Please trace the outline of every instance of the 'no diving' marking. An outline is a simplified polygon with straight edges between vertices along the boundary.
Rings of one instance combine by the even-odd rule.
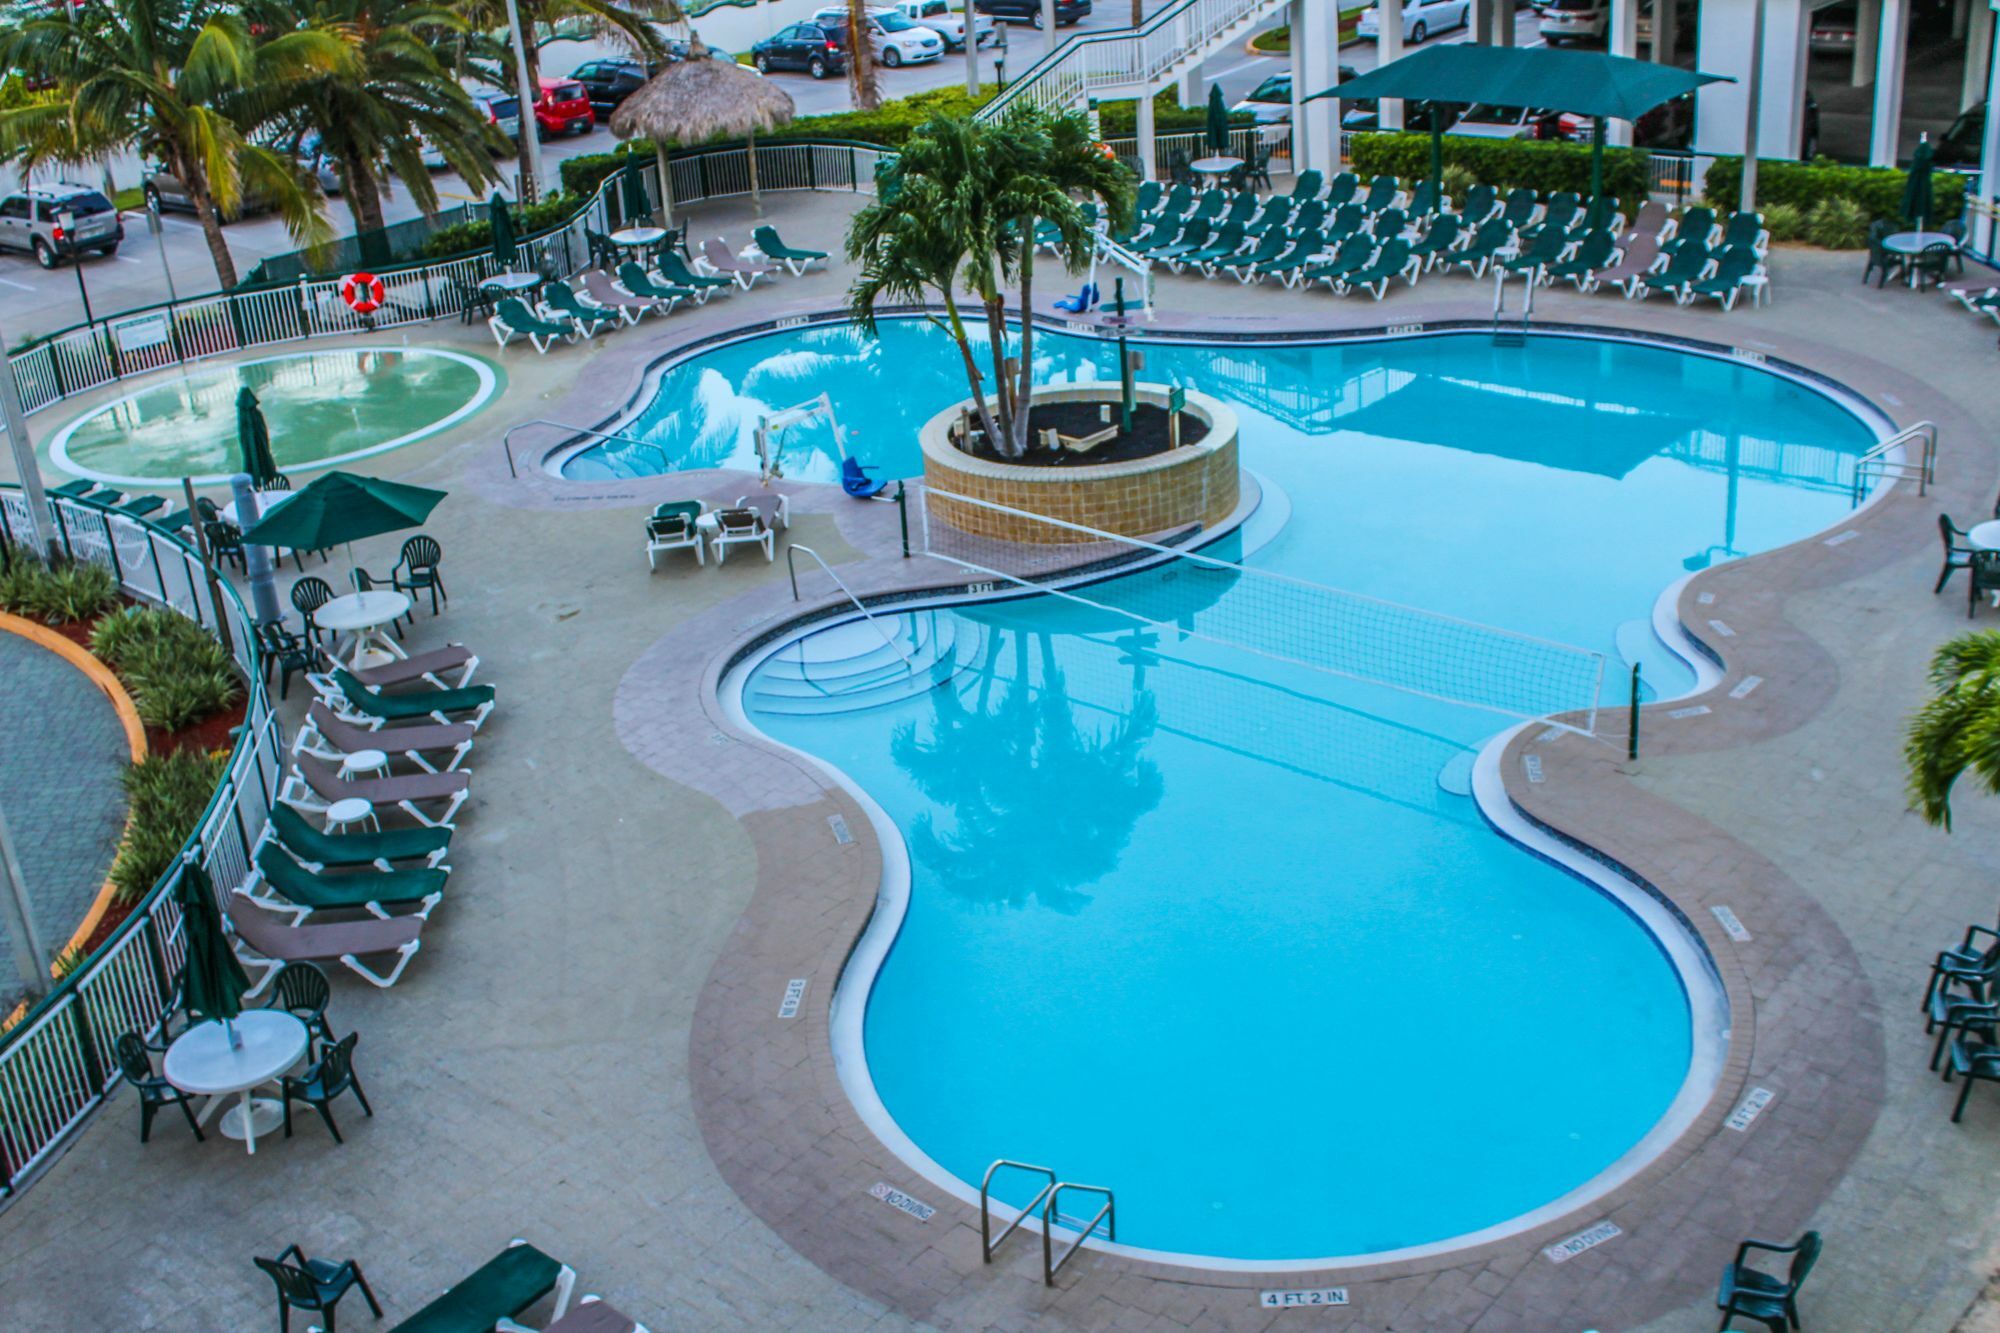
[[[936,1209],[886,1184],[877,1182],[869,1191],[871,1196],[886,1203],[915,1218],[920,1222],[927,1223],[935,1215]]]
[[[1545,1248],[1543,1252],[1550,1262],[1560,1264],[1622,1234],[1622,1230],[1616,1224],[1606,1221]]]

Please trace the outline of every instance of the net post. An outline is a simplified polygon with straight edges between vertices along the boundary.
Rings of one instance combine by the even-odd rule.
[[[1636,762],[1639,757],[1640,733],[1640,691],[1641,669],[1638,663],[1632,665],[1631,673],[1627,754],[1628,762]]]

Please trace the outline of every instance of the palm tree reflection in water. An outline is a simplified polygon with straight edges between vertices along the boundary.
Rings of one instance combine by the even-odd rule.
[[[891,739],[891,755],[924,794],[952,814],[951,828],[940,828],[930,814],[919,816],[907,833],[911,854],[945,887],[973,902],[1022,909],[1033,901],[1068,915],[1080,912],[1091,900],[1080,889],[1114,869],[1139,820],[1158,805],[1164,792],[1162,775],[1144,753],[1158,726],[1157,706],[1143,682],[1143,666],[1135,666],[1131,707],[1111,726],[1079,727],[1049,633],[1035,633],[1040,679],[1030,682],[1029,633],[989,626],[988,650],[975,700],[950,687],[932,691],[936,714],[928,735],[920,736],[915,722],[900,725]],[[1015,679],[994,699],[998,662],[1006,639],[1012,639]]]

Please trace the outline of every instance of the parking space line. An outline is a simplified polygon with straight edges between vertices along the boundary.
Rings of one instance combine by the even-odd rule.
[[[37,289],[35,287],[4,278],[0,278],[0,284],[26,292],[34,293]]]

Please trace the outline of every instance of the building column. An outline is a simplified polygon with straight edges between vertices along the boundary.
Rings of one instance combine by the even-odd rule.
[[[1988,112],[1985,119],[1982,143],[1982,172],[1979,186],[1980,194],[1989,204],[2000,192],[2000,116],[1994,113],[2000,109],[2000,24],[1989,17],[1987,25],[1992,34],[1989,38],[1987,54],[1988,76]],[[1981,214],[1976,217],[1974,234],[1981,252],[1991,255],[1996,245],[1995,223],[1991,217]]]
[[[1322,98],[1307,103],[1301,99],[1337,83],[1338,22],[1334,5],[1324,0],[1290,0],[1288,18],[1291,35],[1290,59],[1293,95],[1293,171],[1316,169],[1331,177],[1340,170],[1339,104],[1336,98]]]
[[[1516,0],[1497,0],[1494,9],[1494,33],[1493,44],[1502,47],[1511,47],[1515,45],[1516,16]]]
[[[1973,6],[1973,0],[1955,0],[1951,33],[1952,40],[1962,40],[1969,36],[1970,11]]]
[[[1874,81],[1881,12],[1883,0],[1858,0],[1850,86],[1859,88],[1868,86]]]
[[[1667,65],[1674,65],[1677,59],[1678,15],[1678,0],[1655,0],[1653,8],[1654,18],[1651,57],[1656,62]]]
[[[1493,12],[1496,6],[1496,0],[1472,0],[1471,7],[1468,18],[1468,40],[1476,44],[1483,45],[1490,44],[1493,27]]]
[[[1763,4],[1764,22],[1763,57],[1758,70],[1758,139],[1760,155],[1767,159],[1797,157],[1802,131],[1809,16],[1801,0],[1703,0],[1696,65],[1701,70],[1733,78],[1736,82],[1707,85],[1696,93],[1695,147],[1705,154],[1738,154],[1744,151],[1750,96],[1750,59],[1758,4]]]
[[[1876,81],[1870,145],[1870,165],[1879,167],[1895,165],[1898,154],[1907,47],[1909,0],[1883,0],[1877,56]]]
[[[1135,101],[1137,149],[1140,161],[1142,180],[1157,180],[1156,155],[1155,110],[1153,99],[1149,96],[1142,96]]]
[[[1202,61],[1193,61],[1178,81],[1177,98],[1182,108],[1199,108],[1206,105],[1207,84],[1202,72]]]
[[[1989,5],[1983,2],[1973,6],[1969,17],[1965,61],[1959,111],[1970,110],[1985,98],[1992,62],[1995,13]]]
[[[1610,54],[1630,58],[1637,57],[1637,18],[1638,0],[1611,0],[1607,38],[1607,48]],[[1609,145],[1623,147],[1632,145],[1634,128],[1631,121],[1613,119],[1606,122],[1606,141]],[[1657,40],[1660,16],[1656,2],[1654,17],[1654,32]]]
[[[1403,56],[1403,0],[1378,0],[1379,14],[1377,67],[1387,66]],[[1378,125],[1385,130],[1400,130],[1404,128],[1404,100],[1385,98],[1379,101]]]

